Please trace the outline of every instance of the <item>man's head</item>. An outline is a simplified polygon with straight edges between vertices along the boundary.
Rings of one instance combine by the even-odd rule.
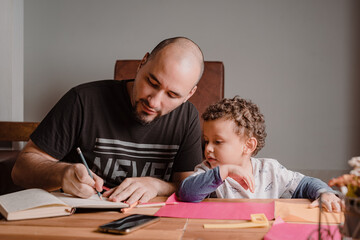
[[[195,93],[197,86],[196,86],[202,75],[204,67],[203,55],[200,49],[195,43],[188,39],[183,37],[177,37],[175,38],[167,39],[158,44],[151,53],[146,54],[139,65],[134,84],[129,90],[132,105],[136,116],[143,123],[149,123],[158,118],[170,112],[185,102]]]
[[[205,143],[205,154],[206,158],[213,168],[214,167],[220,164],[240,164],[243,160],[255,155],[260,151],[265,144],[266,133],[264,116],[260,112],[258,106],[249,101],[236,96],[232,99],[225,98],[214,104],[209,106],[201,116],[204,120],[203,131]]]

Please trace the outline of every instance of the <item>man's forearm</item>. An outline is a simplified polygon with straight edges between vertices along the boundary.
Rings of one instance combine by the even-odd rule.
[[[156,178],[152,178],[154,179],[156,183],[156,187],[158,190],[158,196],[168,196],[175,192],[176,190],[176,184],[172,182],[167,182]]]
[[[12,171],[12,178],[15,184],[27,188],[42,188],[50,191],[55,190],[61,188],[62,180],[65,170],[69,165],[68,163],[58,162],[60,161],[45,158],[42,154],[38,153],[24,151],[20,153]]]

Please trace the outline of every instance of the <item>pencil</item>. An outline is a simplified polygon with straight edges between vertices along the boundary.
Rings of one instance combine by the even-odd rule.
[[[167,205],[175,205],[179,203],[177,202],[168,202],[170,203],[162,202],[157,202],[151,203],[152,202],[148,203],[142,203],[136,206],[136,208],[140,208],[153,207],[159,207]]]
[[[132,209],[136,206],[137,206],[139,202],[137,201],[132,204],[128,206],[130,207],[125,208],[122,208],[121,211],[123,213],[125,213]]]
[[[77,150],[78,154],[79,154],[81,159],[87,170],[90,177],[93,179],[93,176],[89,168],[83,155],[80,148],[78,146]],[[102,197],[100,193],[100,191],[99,193],[96,189],[97,194],[102,201]]]

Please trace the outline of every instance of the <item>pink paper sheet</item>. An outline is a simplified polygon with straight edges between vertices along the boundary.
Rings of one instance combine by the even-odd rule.
[[[166,201],[166,203],[170,202],[171,203],[176,202],[180,202],[182,201],[178,200],[174,192],[172,195],[170,195]]]
[[[155,213],[156,216],[167,217],[187,218],[208,219],[222,219],[245,220],[250,220],[250,214],[259,213],[264,213],[269,220],[274,219],[274,202],[266,203],[249,203],[227,202],[205,202],[195,203],[179,202],[179,204],[173,205],[169,205],[163,206],[160,210]],[[171,195],[166,202],[177,202],[176,197]]]
[[[272,227],[266,235],[265,234],[264,240],[283,240],[281,239],[288,240],[288,239],[295,240],[305,240],[310,239],[314,240],[318,239],[318,224],[307,224],[285,223],[281,218],[277,218],[274,222]],[[321,224],[321,240],[332,240],[341,239],[341,235],[337,225],[327,225]]]

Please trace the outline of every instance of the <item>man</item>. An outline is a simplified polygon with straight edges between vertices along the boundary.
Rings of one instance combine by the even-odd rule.
[[[110,80],[99,81],[80,85],[67,92],[48,114],[31,136],[31,139],[19,155],[12,172],[12,177],[15,183],[27,188],[38,187],[51,191],[61,188],[64,192],[85,198],[90,197],[96,191],[101,192],[103,185],[110,187],[103,195],[113,201],[126,201],[130,204],[138,200],[145,202],[158,195],[168,195],[176,190],[176,183],[190,175],[195,165],[201,162],[201,132],[198,113],[194,106],[187,101],[196,91],[196,85],[202,75],[204,65],[202,52],[198,46],[188,38],[177,37],[165,40],[158,44],[150,54],[146,53],[138,68],[135,80],[120,81]],[[92,180],[76,151],[76,147],[80,147],[93,174]]]

